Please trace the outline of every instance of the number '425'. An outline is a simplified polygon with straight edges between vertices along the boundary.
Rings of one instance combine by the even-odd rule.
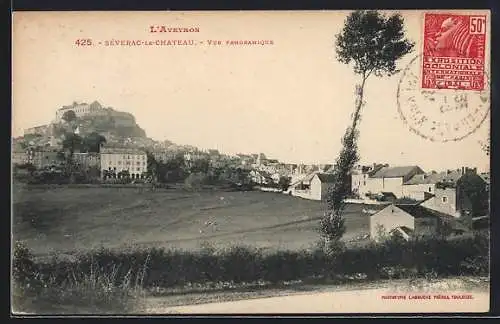
[[[80,46],[91,46],[92,44],[92,40],[90,39],[78,39],[75,41],[75,45]]]

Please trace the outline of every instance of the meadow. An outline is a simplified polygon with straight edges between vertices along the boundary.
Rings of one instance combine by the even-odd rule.
[[[262,248],[294,250],[311,247],[318,239],[318,221],[326,207],[323,203],[271,192],[206,190],[191,192],[179,189],[159,189],[155,191],[141,188],[45,186],[18,186],[13,189],[13,232],[15,241],[23,241],[37,257],[56,253],[61,255],[98,248],[119,249],[129,247],[160,247],[170,249],[192,250],[207,244],[217,247],[247,245]],[[348,239],[369,232],[369,215],[361,212],[363,205],[347,205],[345,213],[347,231],[344,237]]]
[[[13,263],[13,304],[17,311],[32,313],[110,313],[117,314],[142,312],[152,294],[179,296],[196,292],[233,291],[249,288],[282,287],[289,283],[302,284],[348,283],[361,280],[365,281],[412,278],[443,278],[453,276],[487,276],[489,267],[488,236],[476,235],[457,240],[437,238],[414,242],[391,240],[379,245],[362,241],[348,244],[347,248],[333,255],[315,245],[319,238],[318,225],[326,206],[322,203],[272,192],[207,190],[191,192],[180,189],[157,189],[92,186],[44,186],[15,186],[13,190],[13,230],[15,245]],[[345,211],[346,228],[345,241],[369,232],[369,215],[362,212],[366,206],[349,204]]]

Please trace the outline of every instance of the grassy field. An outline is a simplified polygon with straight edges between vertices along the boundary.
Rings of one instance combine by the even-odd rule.
[[[325,207],[322,203],[270,192],[227,192],[210,190],[195,192],[162,189],[155,192],[146,189],[130,188],[14,187],[13,194],[13,224],[14,240],[23,240],[36,256],[54,253],[70,253],[99,247],[114,248],[158,246],[168,248],[195,249],[208,242],[216,247],[240,244],[271,248],[296,249],[309,247],[318,240],[317,225]],[[369,215],[361,213],[362,205],[348,205],[345,213],[347,230],[346,239],[369,232]],[[208,221],[215,221],[215,225],[204,225]]]

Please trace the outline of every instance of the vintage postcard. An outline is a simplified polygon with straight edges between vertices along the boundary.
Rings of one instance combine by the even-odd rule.
[[[12,314],[35,314],[193,314],[484,313],[490,310],[490,164],[490,11],[424,10],[389,11],[357,10],[352,11],[100,12],[13,12],[12,202]]]

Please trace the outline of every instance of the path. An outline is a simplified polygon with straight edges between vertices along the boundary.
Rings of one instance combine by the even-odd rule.
[[[147,313],[154,314],[256,314],[286,313],[288,314],[309,313],[431,313],[454,312],[487,312],[489,308],[489,292],[485,289],[472,291],[461,289],[438,289],[443,285],[437,285],[432,289],[407,291],[383,288],[340,290],[333,288],[332,290],[312,293],[301,293],[285,296],[248,299],[244,300],[169,307],[162,307],[158,304],[152,305],[147,309]],[[383,299],[382,296],[404,296],[406,299]],[[453,296],[459,296],[472,299],[453,299]],[[415,296],[425,296],[430,299],[416,299]],[[441,298],[436,299],[436,295],[446,296],[450,299]]]

